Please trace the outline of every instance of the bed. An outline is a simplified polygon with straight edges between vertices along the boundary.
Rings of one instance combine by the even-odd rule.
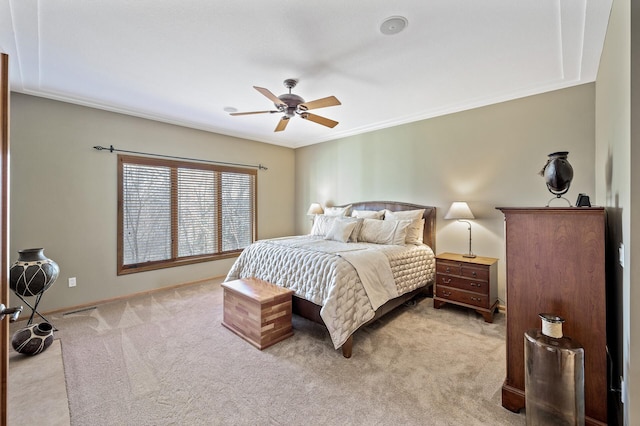
[[[294,290],[293,313],[325,326],[336,349],[341,348],[344,358],[352,357],[353,333],[421,293],[432,294],[435,271],[435,207],[399,202],[373,202],[352,203],[325,209],[325,214],[316,216],[311,234],[256,241],[244,250],[234,263],[225,280],[254,277]]]

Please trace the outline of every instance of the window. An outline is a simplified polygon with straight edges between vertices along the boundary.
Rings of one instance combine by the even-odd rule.
[[[225,258],[234,256],[256,239],[256,170],[221,166],[191,162],[118,155],[118,275]]]

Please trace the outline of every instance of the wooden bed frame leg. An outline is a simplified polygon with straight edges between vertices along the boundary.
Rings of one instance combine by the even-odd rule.
[[[342,348],[343,357],[348,358],[350,358],[352,354],[353,338],[353,336],[349,336],[349,337],[342,346],[341,348]]]

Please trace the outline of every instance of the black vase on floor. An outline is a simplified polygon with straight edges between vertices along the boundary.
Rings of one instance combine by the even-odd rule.
[[[27,355],[35,355],[41,353],[53,343],[53,327],[50,323],[42,322],[44,323],[33,324],[27,327],[21,329],[14,333],[11,343],[16,352]]]
[[[55,281],[59,274],[59,267],[56,262],[46,257],[43,252],[44,248],[33,248],[18,251],[19,255],[18,260],[10,267],[9,287],[17,294],[24,297],[36,296],[47,290]]]

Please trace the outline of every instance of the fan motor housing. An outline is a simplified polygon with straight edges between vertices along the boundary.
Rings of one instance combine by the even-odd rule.
[[[283,107],[282,111],[289,117],[293,117],[297,109],[298,105],[305,102],[303,98],[294,94],[288,93],[279,96],[278,98],[287,105],[286,111]],[[276,104],[275,105],[276,107],[280,107]]]

